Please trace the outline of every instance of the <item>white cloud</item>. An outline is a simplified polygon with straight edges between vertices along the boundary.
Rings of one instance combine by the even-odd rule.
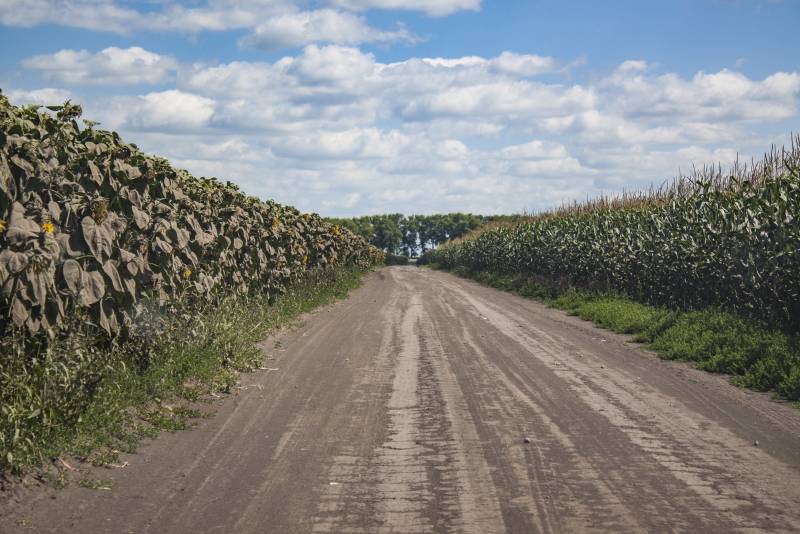
[[[632,62],[625,62],[607,82],[606,89],[609,102],[619,113],[629,117],[675,117],[703,121],[780,120],[793,116],[797,111],[797,98],[800,93],[800,73],[776,73],[761,81],[752,80],[741,73],[724,69],[716,73],[699,72],[690,79],[685,79],[675,74],[647,75],[642,69],[625,67]]]
[[[399,150],[410,142],[408,137],[396,131],[385,132],[374,128],[319,132],[310,132],[303,135],[297,135],[280,138],[273,143],[272,149],[276,156],[318,160],[328,159],[343,160],[358,160],[396,157]]]
[[[332,46],[319,47],[314,45],[310,45],[304,49],[303,53],[288,64],[287,73],[294,76],[302,84],[313,86],[317,86],[322,89],[330,89],[355,88],[359,81],[371,76],[376,70],[376,63],[373,54],[366,54],[355,48]]]
[[[169,90],[160,92],[153,92],[140,96],[131,97],[125,96],[111,98],[100,116],[101,123],[107,128],[140,131],[192,131],[209,126],[216,107],[215,100],[178,90]]]
[[[51,24],[117,33],[128,33],[142,17],[140,12],[103,0],[0,0],[0,25],[16,27],[31,27],[44,24]]]
[[[257,96],[269,96],[258,93],[265,91],[281,89],[281,82],[290,82],[285,76],[286,64],[292,61],[288,58],[275,64],[242,62],[232,62],[227,64],[209,67],[199,65],[195,67],[194,71],[188,72],[181,81],[183,85],[212,97],[245,98]]]
[[[330,208],[339,210],[342,209],[351,209],[356,207],[361,199],[361,194],[356,192],[356,193],[345,194],[341,199],[333,201],[329,200],[323,200],[322,205],[330,209]]]
[[[491,67],[499,72],[526,77],[553,71],[556,66],[556,61],[552,58],[533,55],[527,55],[511,53],[506,51],[490,62]]]
[[[137,10],[127,6],[125,1],[115,0],[0,0],[0,25],[16,27],[28,27],[51,24],[127,35],[137,31],[178,32],[188,33],[251,30],[240,42],[246,46],[269,49],[300,46],[316,42],[346,44],[399,41],[413,42],[417,39],[402,26],[392,31],[370,27],[364,18],[350,12],[329,8],[302,10],[308,3],[298,0],[208,0],[204,2],[190,2],[188,6],[173,2],[152,2],[161,9]],[[430,15],[441,16],[465,9],[474,10],[479,8],[480,0],[431,0],[427,1],[371,0],[332,0],[327,4],[352,10],[364,11],[372,9],[401,9],[425,12]]]
[[[508,69],[498,70],[497,65],[509,59],[510,54],[488,59],[477,57],[447,59],[437,58],[412,59],[392,64],[378,63],[373,55],[351,47],[309,45],[297,56],[289,56],[272,63],[234,63],[210,67],[197,67],[181,79],[182,88],[220,101],[218,120],[243,127],[287,131],[327,128],[337,129],[370,126],[382,120],[404,120],[406,124],[419,123],[441,131],[444,136],[448,128],[483,135],[498,135],[504,123],[529,121],[538,116],[563,115],[590,108],[594,99],[592,90],[576,86],[566,88],[556,84],[543,84],[526,79],[532,71],[526,67],[521,74],[511,74]],[[536,64],[537,71],[555,63],[551,60],[535,56],[513,55],[516,62]]]
[[[361,10],[378,9],[401,10],[421,11],[431,16],[445,16],[456,12],[465,10],[476,11],[480,9],[481,4],[481,0],[331,0],[331,3],[348,9]]]
[[[53,88],[42,88],[34,90],[11,90],[6,93],[11,103],[15,105],[25,105],[29,104],[46,105],[58,105],[74,97],[70,92],[63,89]]]
[[[500,150],[500,154],[507,159],[532,160],[560,158],[568,157],[568,151],[563,145],[556,143],[537,140],[533,140],[527,143],[516,145],[510,145]]]
[[[383,31],[370,27],[362,17],[329,9],[285,14],[270,18],[256,26],[251,34],[240,40],[243,46],[265,49],[276,49],[300,46],[311,43],[321,42],[349,44],[396,41],[414,41],[413,37],[403,28],[396,31]]]
[[[575,110],[590,109],[594,103],[593,91],[577,86],[567,88],[557,85],[550,85],[519,81],[508,82],[498,81],[491,83],[470,85],[453,87],[439,93],[427,95],[408,104],[403,110],[404,117],[414,119],[430,116],[483,116],[502,115],[511,120],[518,118],[525,120],[532,117],[562,115]]]
[[[436,150],[436,155],[445,160],[458,160],[466,158],[470,152],[468,148],[462,141],[455,139],[447,139],[438,143]]]
[[[139,84],[158,84],[170,79],[178,65],[176,59],[150,52],[139,47],[132,47],[125,49],[110,47],[93,54],[85,50],[76,50],[64,49],[52,54],[34,56],[21,62],[24,67],[42,72],[46,79],[58,81],[65,84],[126,85]]]
[[[647,70],[648,66],[647,62],[639,60],[626,60],[618,66],[617,71],[619,73],[629,73],[642,72]]]
[[[441,67],[452,69],[466,67],[481,67],[485,66],[487,62],[484,58],[477,56],[464,56],[466,57],[454,58],[423,58],[421,61],[425,64],[436,68]]]
[[[542,56],[506,53],[493,57],[414,58],[386,64],[356,47],[308,45],[300,52],[274,61],[187,66],[178,73],[174,90],[88,101],[87,117],[100,119],[106,127],[120,128],[128,139],[199,174],[211,174],[240,183],[247,192],[329,214],[359,214],[385,211],[428,212],[455,210],[482,212],[536,210],[592,195],[648,186],[673,176],[677,169],[732,159],[737,150],[745,157],[759,154],[791,120],[797,123],[800,86],[797,73],[776,73],[759,80],[728,70],[691,76],[657,72],[644,61],[629,61],[595,81],[564,84],[558,61]]]
[[[528,77],[555,71],[558,65],[554,58],[528,54],[519,54],[506,51],[499,56],[488,60],[479,56],[468,56],[457,58],[424,58],[420,60],[424,65],[438,69],[444,68],[451,69],[471,69],[488,73],[508,75],[514,77]],[[395,65],[411,65],[413,60]]]
[[[333,214],[383,211],[437,211],[455,209],[478,211],[536,209],[602,192],[649,185],[673,176],[678,167],[728,159],[734,146],[752,150],[756,142],[746,134],[745,124],[771,122],[794,115],[798,97],[796,73],[777,73],[760,81],[727,71],[684,78],[675,74],[657,74],[643,61],[628,61],[596,83],[567,85],[533,80],[529,77],[559,69],[555,59],[508,53],[493,57],[417,58],[386,64],[357,48],[313,45],[273,63],[234,63],[210,67],[199,66],[179,82],[181,88],[216,101],[213,130],[246,131],[263,146],[263,167],[271,169],[261,181],[251,175],[243,179],[254,193],[273,195],[306,209],[324,209]],[[742,111],[756,102],[775,102],[755,113]]]
[[[177,3],[165,2],[165,9],[138,14],[137,29],[155,31],[174,31],[195,33],[205,31],[213,32],[253,28],[263,20],[297,11],[296,2],[291,0],[207,0],[207,2],[190,2],[190,8]]]
[[[162,9],[141,11],[124,6],[126,2],[110,0],[0,0],[0,24],[7,26],[28,27],[50,24],[123,34],[129,34],[135,31],[178,31],[183,32],[222,31],[236,29],[251,28],[264,18],[296,11],[295,3],[288,0],[209,0],[204,4],[192,3],[192,8],[171,2],[154,2],[155,5],[164,5]]]

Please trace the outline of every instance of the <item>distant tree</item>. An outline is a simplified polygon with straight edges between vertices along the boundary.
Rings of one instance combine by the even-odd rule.
[[[374,228],[374,245],[392,254],[398,254],[402,241],[402,234],[397,219],[390,215],[377,216],[373,224]]]
[[[401,228],[402,238],[402,252],[407,256],[411,256],[415,255],[418,249],[419,231],[419,216],[412,216],[404,218]]]
[[[398,213],[393,214],[373,215],[354,218],[330,218],[329,221],[342,226],[363,237],[372,244],[391,254],[400,254],[408,256],[420,255],[429,249],[434,248],[450,239],[461,237],[489,222],[500,220],[516,220],[520,216],[485,216],[463,213],[406,216]]]

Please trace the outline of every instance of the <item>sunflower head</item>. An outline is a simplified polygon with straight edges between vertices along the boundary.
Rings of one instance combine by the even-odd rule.
[[[184,279],[188,279],[190,278],[192,274],[192,270],[190,268],[186,268],[183,272],[182,275]]]
[[[108,215],[108,200],[100,198],[94,200],[91,205],[94,220],[98,224],[102,223]]]
[[[42,231],[43,231],[48,234],[53,234],[54,230],[54,225],[50,222],[44,222],[41,226]]]

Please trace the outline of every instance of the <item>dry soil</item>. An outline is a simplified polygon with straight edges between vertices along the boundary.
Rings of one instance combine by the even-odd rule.
[[[128,468],[101,470],[97,475],[114,481],[109,491],[79,488],[29,490],[2,504],[0,531],[78,533],[326,533],[665,532],[800,532],[800,410],[730,385],[723,377],[709,375],[682,364],[662,361],[621,337],[534,302],[443,273],[412,267],[389,267],[374,273],[348,299],[306,316],[300,325],[263,342],[269,370],[243,376],[243,388],[217,405],[215,413],[191,430],[162,436],[126,458]]]

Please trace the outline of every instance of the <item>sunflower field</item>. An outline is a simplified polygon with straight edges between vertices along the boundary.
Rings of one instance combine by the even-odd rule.
[[[278,294],[307,270],[349,265],[368,266],[382,261],[382,253],[348,230],[323,222],[318,215],[301,214],[295,209],[243,195],[234,184],[196,178],[184,171],[175,169],[165,160],[143,154],[135,145],[124,143],[116,133],[95,128],[89,120],[78,126],[81,107],[68,103],[42,110],[38,106],[16,107],[0,94],[0,337],[14,330],[45,339],[63,335],[69,318],[80,316],[110,339],[129,336],[143,313],[151,309],[176,310],[195,301],[210,301],[228,292]]]
[[[58,107],[14,106],[0,92],[0,473],[37,465],[68,447],[80,436],[117,436],[136,409],[158,404],[164,395],[183,394],[199,380],[206,380],[209,390],[229,388],[235,371],[252,369],[263,355],[255,344],[276,318],[332,294],[360,272],[384,261],[384,253],[348,230],[296,209],[244,195],[234,184],[190,175],[122,140],[117,133],[96,128],[92,121],[78,122],[82,108],[68,102]]]

